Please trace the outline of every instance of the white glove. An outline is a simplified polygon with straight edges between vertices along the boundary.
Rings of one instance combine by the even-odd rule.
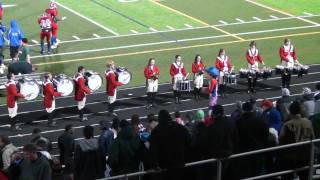
[[[64,15],[61,19],[62,21],[68,18],[65,16]]]

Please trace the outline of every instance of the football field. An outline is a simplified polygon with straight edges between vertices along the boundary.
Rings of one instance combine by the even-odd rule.
[[[200,54],[207,66],[213,65],[219,48],[225,48],[236,69],[246,66],[245,53],[250,41],[256,41],[267,66],[273,67],[279,63],[278,49],[282,44],[284,38],[290,38],[295,46],[300,61],[304,64],[312,64],[319,63],[320,27],[320,2],[316,0],[280,0],[276,1],[268,0],[76,0],[57,0],[59,15],[68,17],[65,21],[59,22],[59,31],[58,38],[61,42],[60,47],[51,55],[40,55],[39,38],[39,27],[36,20],[48,6],[49,0],[19,0],[15,1],[3,1],[4,5],[16,5],[5,8],[4,22],[8,27],[10,19],[17,19],[30,43],[32,62],[39,67],[38,71],[48,71],[54,73],[62,73],[72,76],[80,64],[89,69],[101,73],[105,71],[105,63],[107,59],[113,59],[117,65],[126,67],[133,73],[133,79],[130,84],[123,87],[142,85],[145,83],[143,69],[150,57],[156,58],[161,72],[160,82],[169,82],[169,65],[173,62],[175,54],[181,54],[190,73],[191,64],[196,54]]]

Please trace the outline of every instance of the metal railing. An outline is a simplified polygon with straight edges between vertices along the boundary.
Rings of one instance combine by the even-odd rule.
[[[309,165],[295,169],[280,171],[271,173],[247,178],[243,180],[254,180],[283,175],[292,173],[308,169],[309,176],[309,180],[313,179],[314,168],[320,167],[320,164],[314,164],[315,144],[316,143],[320,143],[320,139],[316,139],[314,140],[306,141],[295,143],[284,145],[261,149],[232,155],[228,157],[221,159],[213,159],[215,158],[210,159],[193,162],[187,163],[185,164],[185,168],[188,167],[192,167],[200,165],[202,165],[210,163],[217,163],[216,171],[217,171],[216,179],[221,180],[222,178],[222,161],[227,160],[235,159],[236,158],[240,158],[263,153],[286,149],[305,145],[310,145],[310,150]],[[106,178],[98,179],[99,180],[103,180],[128,179],[131,177],[142,176],[155,173],[160,173],[168,170],[164,169],[151,169],[153,170],[149,170],[126,174],[114,176]]]

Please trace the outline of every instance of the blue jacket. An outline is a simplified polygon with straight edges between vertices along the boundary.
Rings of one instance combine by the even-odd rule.
[[[16,21],[17,20],[11,20],[10,25],[10,29],[9,29],[7,34],[7,38],[10,42],[10,46],[19,46],[21,45],[21,41],[24,36],[22,31],[20,29]]]
[[[269,109],[264,111],[262,115],[265,119],[269,128],[274,128],[279,134],[282,126],[282,120],[280,112],[276,109],[275,108],[271,108]]]
[[[0,26],[0,45],[2,48],[5,44],[5,42],[4,35],[6,31],[6,27],[2,24]]]

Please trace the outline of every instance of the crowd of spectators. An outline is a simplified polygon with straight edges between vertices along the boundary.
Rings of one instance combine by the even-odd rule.
[[[314,93],[308,88],[303,88],[303,95],[297,98],[291,97],[289,89],[282,89],[282,97],[273,102],[267,99],[262,101],[252,98],[245,102],[236,101],[234,110],[230,116],[225,114],[224,106],[218,104],[213,107],[211,116],[207,115],[203,110],[187,113],[184,117],[177,111],[173,116],[166,110],[160,110],[157,116],[153,114],[148,115],[146,123],[142,124],[138,115],[133,115],[130,121],[114,118],[111,122],[104,120],[100,122],[101,135],[96,139],[93,126],[87,126],[83,127],[83,138],[76,140],[73,134],[73,128],[71,124],[66,126],[64,132],[58,137],[58,146],[60,153],[59,160],[50,154],[53,145],[48,138],[43,136],[40,129],[34,129],[31,142],[27,144],[20,151],[12,144],[7,136],[0,135],[1,156],[0,157],[0,180],[40,180],[63,179],[88,180],[136,172],[143,170],[166,170],[159,173],[144,175],[142,179],[154,179],[177,180],[181,179],[206,180],[215,179],[217,166],[216,162],[189,167],[184,167],[186,163],[213,158],[222,160],[222,179],[240,179],[283,170],[293,169],[305,166],[310,162],[310,145],[306,145],[282,150],[229,159],[231,155],[275,146],[311,140],[320,137],[320,85],[318,84]],[[300,180],[308,179],[309,173],[305,170],[296,173]],[[285,180],[293,179],[294,173],[280,176]],[[139,179],[137,176],[128,179]]]

